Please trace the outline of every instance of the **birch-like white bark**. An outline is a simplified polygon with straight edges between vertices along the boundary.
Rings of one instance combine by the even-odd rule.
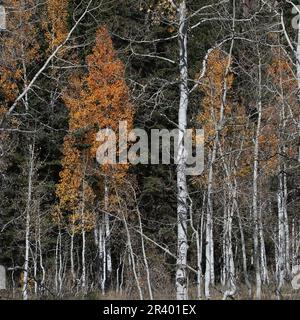
[[[260,53],[258,52],[259,56],[258,77],[258,84],[259,88],[258,89],[259,93],[258,95],[257,112],[258,118],[257,120],[256,131],[254,139],[254,147],[253,156],[254,160],[253,167],[253,193],[252,206],[253,204],[252,210],[254,226],[253,238],[254,244],[254,260],[256,280],[256,298],[261,300],[261,277],[260,260],[259,237],[259,222],[258,199],[258,181],[259,143],[259,139],[261,127],[262,111],[262,104],[261,89],[262,91],[261,85],[262,81],[261,68],[262,68],[261,64]]]
[[[180,100],[178,116],[179,137],[178,138],[177,173],[177,242],[176,285],[176,292],[177,300],[184,300],[188,299],[187,276],[187,253],[188,249],[187,236],[187,219],[188,209],[187,200],[188,194],[186,176],[186,152],[184,144],[184,138],[187,127],[187,114],[189,94],[188,83],[188,67],[187,44],[187,16],[186,0],[182,0],[178,8],[179,31],[178,35],[180,60],[179,62],[180,72]]]
[[[143,233],[143,228],[142,224],[141,215],[139,208],[137,208],[137,211],[139,223],[139,227],[141,235],[141,242],[143,258],[145,266],[147,278],[147,282],[149,295],[150,300],[153,300],[153,295],[151,283],[150,272],[148,261],[146,253],[144,239],[142,235]]]
[[[35,151],[34,148],[34,144],[30,144],[29,147],[29,159],[28,182],[27,196],[26,207],[26,211],[25,234],[25,260],[24,264],[23,281],[23,300],[28,300],[28,281],[29,265],[29,261],[30,239],[30,213],[31,209],[32,193],[32,182],[34,167],[34,155]]]
[[[38,242],[39,260],[40,267],[42,271],[42,273],[41,286],[41,290],[44,290],[44,285],[45,281],[46,273],[43,261],[43,256],[41,240],[41,220],[40,211],[38,214]]]
[[[206,238],[205,255],[206,259],[205,278],[205,296],[208,300],[210,297],[210,287],[213,283],[214,277],[214,261],[213,238],[213,211],[212,194],[213,172],[213,165],[215,161],[216,157],[217,144],[216,137],[213,145],[213,149],[210,153],[210,160],[208,178],[207,199],[206,222]]]
[[[192,199],[189,196],[190,206],[189,205],[190,220],[191,228],[195,237],[196,241],[196,245],[197,265],[197,299],[201,300],[201,296],[202,272],[202,243],[201,245],[202,237],[203,216],[203,214],[201,215],[200,230],[200,235],[194,224],[193,207]]]
[[[73,228],[74,228],[72,225],[72,229],[70,239],[70,259],[71,269],[72,285],[73,287],[76,283],[76,278],[74,266],[74,232]]]
[[[122,212],[123,220],[126,231],[127,236],[127,240],[130,257],[130,261],[132,265],[132,269],[133,271],[134,277],[137,287],[140,300],[143,300],[143,294],[139,279],[137,272],[135,259],[133,250],[132,246],[131,237],[128,226],[126,218],[123,211]]]
[[[300,106],[300,24],[298,24],[297,42],[296,53],[296,66],[297,74],[298,92],[298,102]],[[298,162],[300,162],[300,116],[299,114],[298,125]]]
[[[261,279],[263,284],[269,284],[269,279],[267,266],[267,262],[265,244],[263,228],[262,219],[261,207],[260,206],[259,215],[259,233],[260,247],[260,251],[261,271]]]
[[[59,286],[58,291],[58,295],[60,296],[62,292],[63,279],[62,275],[63,271],[63,267],[62,250],[62,237],[61,228],[59,225],[59,232],[58,236],[59,244],[59,251],[58,249],[59,254],[58,258],[59,258],[58,278],[58,282]]]
[[[82,266],[81,285],[82,291],[85,295],[87,289],[86,286],[86,239],[85,220],[85,182],[83,179],[82,184],[82,193],[81,202],[82,200],[81,207],[81,220],[82,228],[81,232],[82,238],[82,249],[81,254]]]

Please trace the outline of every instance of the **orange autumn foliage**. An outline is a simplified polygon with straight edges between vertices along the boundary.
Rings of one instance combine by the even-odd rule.
[[[106,28],[101,27],[96,34],[96,44],[91,55],[87,56],[87,60],[89,74],[81,79],[73,79],[74,94],[70,95],[65,95],[65,101],[70,107],[70,115],[69,130],[74,131],[85,128],[84,140],[83,142],[90,145],[89,156],[94,159],[99,144],[96,140],[96,135],[99,129],[109,128],[118,133],[119,121],[126,121],[129,132],[133,125],[134,110],[129,101],[129,95],[127,85],[124,79],[124,65],[117,57],[110,37]],[[106,170],[113,170],[115,175],[122,176],[122,172],[127,172],[128,165],[107,166]]]
[[[67,36],[68,32],[68,10],[69,0],[47,0],[46,3],[47,14],[43,24],[44,28],[46,31],[45,35],[47,40],[50,45],[50,48],[54,48],[63,42]]]
[[[25,2],[20,0],[6,0],[1,3],[10,10],[7,11],[7,28],[8,32],[1,33],[0,42],[0,57],[1,61],[0,66],[0,93],[1,97],[0,106],[0,121],[5,115],[9,107],[28,83],[28,71],[31,67],[39,58],[38,50],[39,46],[36,39],[37,31],[36,23],[34,16],[36,8],[34,0],[29,0]],[[12,116],[7,120],[9,125],[13,128],[19,128],[20,122],[17,118]],[[0,140],[5,140],[9,134],[2,132],[0,135]]]
[[[259,140],[264,157],[262,160],[264,166],[270,173],[274,173],[277,169],[279,161],[277,154],[280,150],[281,139],[288,141],[289,139],[280,135],[297,131],[294,123],[288,115],[290,112],[284,110],[290,109],[295,117],[298,117],[297,86],[297,82],[294,76],[293,67],[289,61],[284,51],[280,48],[273,48],[271,61],[267,68],[267,74],[269,77],[271,85],[278,94],[276,94],[270,103],[264,106],[262,114],[262,131]],[[290,157],[296,157],[295,153],[295,149],[293,145],[289,145],[285,143],[286,147],[285,152]],[[284,118],[285,126],[284,130],[281,128],[283,120],[280,118]],[[289,109],[285,109],[287,105]],[[283,112],[287,114],[280,114]]]
[[[235,157],[237,152],[241,147],[246,148],[250,141],[250,133],[247,122],[247,116],[244,106],[233,101],[231,97],[231,93],[233,86],[234,77],[230,72],[226,75],[228,64],[232,62],[229,60],[229,56],[224,53],[219,49],[215,49],[210,54],[208,58],[206,72],[200,88],[203,94],[203,98],[201,102],[201,111],[196,120],[201,124],[204,129],[205,135],[205,154],[209,155],[212,151],[214,140],[218,130],[218,139],[221,146],[223,154],[226,154],[226,160],[231,165],[236,161]],[[247,158],[247,153],[242,152],[239,158],[240,164],[236,170],[231,170],[232,175],[226,178],[232,179],[236,176],[241,177],[245,177],[251,172],[251,168]],[[208,172],[204,171],[204,174],[196,179],[196,182],[207,183],[207,178]],[[225,80],[227,93],[224,107],[223,104],[224,88]],[[222,166],[216,166],[215,171],[222,170]],[[219,121],[222,116],[222,122]],[[221,114],[223,107],[223,114]]]
[[[7,28],[11,32],[1,34],[0,42],[1,50],[0,81],[0,89],[6,103],[12,103],[19,94],[18,82],[24,80],[25,68],[38,58],[38,54],[39,46],[36,40],[37,32],[33,17],[35,9],[35,1],[28,0],[25,5],[24,1],[18,0],[12,0],[8,1],[4,1],[2,5],[9,7],[10,9],[8,13]]]
[[[202,124],[205,132],[206,142],[209,143],[214,136],[216,131],[216,125],[219,121],[222,102],[223,97],[223,88],[225,79],[226,69],[229,61],[228,60],[229,58],[218,49],[214,49],[210,54],[207,61],[207,67],[206,74],[200,89],[203,93],[204,97],[201,104],[203,109],[201,113],[197,118],[198,122]],[[231,89],[233,81],[233,75],[229,74],[226,79],[227,88],[228,92]],[[225,116],[231,113],[232,105],[229,103],[224,106],[224,116]],[[224,130],[226,131],[226,127]]]
[[[74,219],[79,207],[82,207],[82,201],[86,201],[86,207],[92,207],[94,199],[103,193],[103,176],[108,175],[110,181],[116,183],[122,183],[128,169],[128,165],[109,165],[100,167],[96,162],[96,152],[100,142],[95,141],[99,129],[110,128],[118,133],[119,121],[127,121],[128,130],[132,129],[134,112],[133,108],[129,101],[129,95],[128,88],[124,79],[124,65],[118,58],[107,29],[101,26],[96,35],[96,43],[91,54],[87,57],[88,73],[84,75],[78,75],[71,78],[70,90],[64,94],[64,100],[69,110],[69,133],[64,140],[64,150],[63,169],[60,174],[60,182],[57,188],[57,195],[60,201],[60,208],[65,209],[72,212],[71,223],[75,224]],[[90,175],[98,179],[96,188],[89,186],[87,179]],[[84,183],[86,189],[84,193],[82,189]],[[85,199],[81,195],[85,193]]]

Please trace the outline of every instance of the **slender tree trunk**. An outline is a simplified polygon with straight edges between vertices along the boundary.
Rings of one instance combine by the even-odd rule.
[[[143,257],[144,262],[146,271],[147,279],[147,283],[148,287],[149,295],[150,300],[153,300],[153,294],[151,284],[150,271],[148,263],[147,255],[146,255],[144,239],[143,234],[143,228],[142,224],[141,215],[139,209],[137,208],[138,217],[139,221],[139,227],[141,235],[141,242]]]
[[[298,36],[297,40],[296,57],[296,64],[297,74],[298,92],[298,103],[300,107],[300,23],[298,26]],[[300,115],[299,113],[298,124],[298,162],[300,162]]]
[[[131,238],[126,218],[123,212],[122,211],[124,225],[126,230],[128,247],[130,256],[130,260],[132,265],[132,269],[133,271],[134,277],[137,287],[140,299],[141,300],[143,300],[143,294],[139,279],[137,272],[135,259],[133,250],[132,245]]]
[[[276,290],[278,299],[282,298],[281,297],[281,289],[285,281],[290,275],[290,248],[289,227],[287,211],[287,186],[286,167],[284,158],[280,158],[279,163],[279,177],[277,200],[278,198],[278,240],[277,244],[278,250],[278,255],[277,264],[276,268],[277,272],[276,276],[277,280],[277,286]],[[286,123],[285,107],[285,103],[286,102],[282,101],[280,113],[280,117],[279,134],[280,137],[279,154],[286,154],[286,147],[285,145],[286,141],[285,137]],[[283,90],[281,88],[281,96],[284,96]]]
[[[59,236],[57,236],[55,250],[55,275],[54,279],[55,285],[55,291],[57,295],[58,293],[58,260],[59,244]]]
[[[38,216],[38,242],[39,260],[40,268],[42,271],[41,288],[41,290],[44,290],[44,286],[46,274],[44,265],[43,260],[43,254],[41,240],[41,218],[40,211],[39,209]]]
[[[261,267],[261,276],[262,282],[263,284],[267,284],[269,283],[269,279],[267,266],[267,262],[266,253],[264,236],[262,218],[261,209],[260,207],[259,214],[259,230],[260,248]]]
[[[37,297],[38,291],[38,282],[36,281],[37,277],[37,266],[38,254],[37,239],[35,242],[35,248],[33,253],[32,251],[33,268],[34,280],[34,291],[35,297]]]
[[[285,225],[284,223],[285,229],[285,237],[286,245],[285,243],[286,255],[286,262],[285,260],[286,266],[286,274],[288,279],[290,278],[291,274],[290,255],[290,245],[289,226],[289,221],[287,211],[287,200],[288,202],[287,196],[288,198],[287,183],[286,166],[287,165],[283,164],[283,184],[284,202],[284,206],[283,210],[284,216]]]
[[[108,285],[110,285],[112,270],[112,260],[111,255],[110,234],[110,222],[109,215],[107,214],[105,214],[105,222],[106,240],[106,257],[107,255],[106,261],[107,275]]]
[[[252,292],[251,285],[249,279],[248,271],[247,266],[247,258],[246,249],[245,238],[244,234],[243,225],[240,214],[239,210],[237,208],[237,213],[239,228],[241,240],[242,259],[243,265],[243,271],[245,283],[248,289],[249,297],[251,296]]]
[[[59,296],[61,296],[62,290],[63,280],[62,276],[63,270],[62,251],[62,240],[61,227],[59,227],[58,243],[59,245],[58,249],[59,255],[58,257],[59,259],[58,279],[58,283],[59,285],[58,292]]]
[[[76,278],[74,266],[74,230],[71,231],[70,242],[70,257],[71,269],[72,283],[72,287],[75,286],[76,282]],[[73,226],[72,227],[73,229]]]
[[[101,217],[99,220],[98,218],[98,232],[97,230],[98,238],[98,246],[99,266],[99,279],[100,283],[99,283],[102,293],[104,294],[103,284],[105,281],[105,277],[103,268],[104,264],[104,240],[104,232],[105,234],[103,220]]]
[[[258,197],[258,181],[259,149],[259,140],[261,125],[262,110],[261,89],[261,61],[259,57],[259,71],[258,69],[259,77],[259,93],[257,109],[258,116],[255,135],[254,140],[254,149],[253,154],[254,158],[253,171],[253,200],[252,198],[253,205],[252,210],[254,225],[254,230],[253,234],[254,242],[254,260],[256,279],[256,298],[261,300],[261,277],[260,260],[259,237],[259,220]]]
[[[108,185],[107,176],[105,176],[104,183],[104,208],[105,212],[103,216],[103,220],[101,224],[101,231],[102,237],[103,237],[101,242],[102,246],[103,247],[99,249],[102,251],[102,257],[101,261],[102,265],[101,269],[102,271],[102,276],[101,274],[102,279],[101,286],[102,294],[105,294],[105,292],[107,285],[107,280],[109,283],[112,271],[112,263],[110,245],[110,226],[109,215],[107,214],[109,197],[109,192]]]
[[[197,299],[201,299],[201,288],[202,280],[201,282],[202,272],[202,266],[201,268],[202,260],[202,247],[201,243],[202,239],[202,233],[203,219],[203,215],[201,215],[201,220],[200,225],[201,223],[200,231],[201,235],[199,235],[199,230],[195,228],[194,223],[193,211],[192,202],[191,198],[189,198],[190,202],[190,206],[189,210],[190,214],[190,221],[192,230],[196,240],[196,244],[197,264]]]
[[[213,212],[212,193],[213,171],[213,166],[215,159],[216,155],[217,143],[215,139],[212,153],[211,151],[210,161],[208,178],[207,199],[206,222],[206,238],[205,255],[206,259],[205,278],[205,296],[208,300],[210,297],[210,287],[213,283],[214,277],[213,279],[214,271],[214,261],[213,238]]]
[[[188,67],[187,44],[187,32],[186,1],[181,1],[178,9],[179,23],[179,35],[180,61],[180,102],[178,116],[179,138],[178,136],[177,175],[177,260],[176,283],[176,292],[177,300],[184,300],[188,299],[187,276],[187,254],[188,250],[187,235],[187,220],[188,210],[187,201],[188,193],[186,177],[186,152],[184,144],[184,138],[187,127],[187,114],[189,94],[188,83]]]
[[[277,249],[278,247],[277,253],[278,251],[277,258],[277,264],[276,268],[277,272],[277,297],[280,298],[280,295],[281,289],[284,283],[285,269],[285,243],[286,245],[285,238],[284,218],[283,205],[283,188],[282,173],[280,173],[279,176],[279,188],[277,196],[278,208],[278,234]]]
[[[82,251],[81,255],[82,261],[82,279],[81,284],[83,293],[86,293],[86,232],[83,226],[82,233]]]
[[[29,265],[29,261],[30,239],[30,213],[31,209],[32,193],[32,182],[34,167],[34,144],[30,144],[29,147],[29,161],[28,182],[27,198],[26,207],[26,212],[25,233],[25,260],[24,264],[23,281],[23,300],[28,300],[28,281]]]

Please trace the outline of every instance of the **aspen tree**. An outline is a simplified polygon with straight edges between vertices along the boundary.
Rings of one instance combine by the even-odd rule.
[[[33,19],[35,11],[35,1],[31,0],[26,2],[18,0],[11,0],[9,6],[13,9],[10,13],[7,23],[7,27],[10,32],[4,35],[3,51],[1,53],[5,62],[0,68],[0,80],[1,88],[5,95],[6,102],[4,107],[7,113],[7,107],[16,97],[19,91],[27,87],[28,83],[28,75],[31,64],[37,61],[39,45],[36,39],[37,32],[36,28],[36,24]],[[28,282],[30,267],[29,257],[30,247],[30,236],[31,227],[30,220],[33,188],[32,184],[34,154],[34,147],[32,143],[28,143],[28,148],[29,151],[28,156],[29,160],[28,169],[28,175],[27,194],[25,214],[25,239],[23,285],[23,291],[22,293],[24,301],[28,299]],[[29,112],[31,102],[29,93],[26,93],[23,100],[18,105],[23,112]],[[18,120],[11,119],[16,127],[18,127]]]
[[[96,138],[99,129],[111,128],[118,133],[119,121],[126,121],[128,130],[132,127],[134,111],[129,101],[128,89],[124,79],[124,66],[118,59],[108,32],[105,27],[101,27],[96,34],[96,42],[92,54],[87,57],[88,74],[72,79],[72,87],[69,93],[64,96],[70,113],[69,129],[70,133],[65,140],[63,167],[61,174],[61,181],[57,191],[61,203],[69,210],[76,202],[81,181],[85,184],[85,188],[88,188],[90,196],[80,203],[82,207],[85,201],[87,205],[91,203],[91,195],[94,199],[96,195],[87,182],[87,177],[92,174],[96,174],[99,182],[103,183],[103,188],[98,184],[98,190],[102,190],[104,214],[97,212],[94,225],[100,265],[100,287],[104,294],[107,281],[110,277],[112,271],[110,245],[110,222],[107,213],[109,209],[110,179],[114,181],[121,181],[126,175],[128,165],[103,165],[100,169],[95,166],[96,153],[99,145]],[[81,218],[86,219],[84,213]],[[85,227],[81,230],[85,233]]]

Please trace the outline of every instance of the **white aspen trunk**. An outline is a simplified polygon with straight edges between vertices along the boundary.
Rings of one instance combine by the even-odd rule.
[[[261,278],[260,265],[259,238],[259,226],[257,212],[257,202],[256,204],[257,198],[257,188],[256,183],[254,183],[253,188],[253,210],[254,230],[253,236],[254,240],[254,261],[256,280],[256,297],[257,299],[261,299]],[[257,179],[257,171],[255,167],[256,174],[254,174],[254,179]]]
[[[203,214],[201,215],[200,230],[200,237],[198,230],[196,234],[197,254],[197,298],[200,300],[202,297],[202,252],[203,232]]]
[[[202,213],[201,217],[201,224],[200,229],[201,237],[199,234],[199,230],[195,228],[194,224],[193,209],[192,204],[192,200],[189,196],[190,204],[190,209],[189,207],[190,216],[190,222],[193,233],[195,236],[196,240],[197,268],[197,299],[201,299],[201,286],[202,266],[201,268],[202,260],[202,243],[201,245],[202,237],[203,215]]]
[[[225,236],[226,256],[226,271],[228,272],[227,279],[228,284],[227,285],[229,289],[224,293],[224,299],[227,299],[228,296],[233,297],[236,292],[236,288],[235,269],[233,253],[232,236],[232,224],[234,212],[238,211],[237,198],[237,184],[235,180],[233,185],[231,181],[231,176],[230,169],[228,165],[225,160],[222,149],[223,149],[219,140],[218,142],[223,164],[226,173],[228,188],[228,193],[229,203],[227,213],[227,224]],[[222,124],[226,105],[227,97],[227,92],[228,88],[227,83],[227,77],[229,73],[232,58],[232,54],[234,45],[234,37],[231,42],[227,66],[226,65],[225,75],[223,83],[222,94],[222,100],[220,114],[220,119],[219,128]],[[236,1],[234,0],[233,3],[233,9],[232,29],[233,35],[235,32],[236,6]]]
[[[147,278],[147,282],[149,295],[150,300],[153,300],[153,294],[151,284],[150,272],[148,262],[147,255],[146,255],[144,239],[143,234],[143,228],[142,224],[141,215],[139,209],[137,208],[138,217],[139,221],[139,226],[141,237],[141,242],[143,257],[144,262],[146,271]]]
[[[98,274],[99,283],[98,285],[101,291],[102,291],[102,286],[103,272],[102,267],[103,269],[103,262],[102,264],[103,258],[103,236],[104,230],[103,232],[102,216],[102,214],[100,218],[100,212],[96,219],[96,224],[94,230],[94,234],[95,244],[97,248],[98,262],[99,263]]]
[[[86,183],[83,179],[82,184],[82,195],[81,199],[82,203],[81,206],[81,210],[80,215],[81,213],[81,217],[82,231],[81,229],[82,237],[82,249],[81,254],[82,266],[81,285],[82,291],[85,295],[87,291],[86,274],[86,239],[85,220],[85,183]]]
[[[233,253],[232,236],[232,222],[234,213],[236,209],[234,200],[236,196],[236,190],[233,190],[233,202],[230,212],[229,210],[228,223],[228,240],[227,251],[228,259],[229,279],[229,283],[228,285],[229,289],[228,296],[234,296],[236,289],[235,268]]]
[[[74,234],[73,225],[72,228],[70,239],[70,258],[71,270],[72,282],[72,286],[74,286],[76,282],[76,276],[74,266]]]
[[[63,266],[62,255],[62,242],[61,227],[59,227],[59,237],[58,235],[59,243],[59,263],[58,276],[59,290],[58,292],[59,296],[61,295],[63,282],[62,279]]]
[[[85,255],[86,247],[86,233],[83,226],[82,233],[82,251],[81,255],[82,259],[82,279],[81,284],[83,293],[86,293],[86,263],[85,259],[86,253]]]
[[[187,253],[188,249],[187,236],[187,216],[188,212],[187,200],[188,194],[186,176],[186,152],[184,144],[184,138],[187,127],[187,114],[189,94],[188,83],[188,67],[187,44],[187,32],[186,1],[184,0],[180,4],[178,9],[179,25],[179,39],[180,61],[180,102],[178,116],[178,123],[179,131],[178,144],[177,167],[177,242],[176,285],[176,294],[177,300],[184,300],[188,299],[187,276]]]
[[[107,214],[105,214],[105,221],[106,239],[106,250],[107,256],[106,260],[107,272],[107,278],[110,282],[110,280],[112,272],[112,261],[111,254],[110,237],[110,224],[109,215]]]
[[[223,301],[227,299],[227,297],[231,297],[231,298],[235,295],[236,291],[235,276],[235,269],[233,257],[232,240],[232,216],[233,212],[231,209],[228,215],[227,219],[226,234],[224,235],[226,238],[225,249],[225,253],[226,257],[224,262],[226,267],[224,271],[225,273],[224,277],[228,288],[224,293],[223,297]]]
[[[277,258],[278,262],[277,263],[277,287],[276,289],[278,298],[280,298],[280,295],[281,289],[284,283],[285,259],[285,237],[284,220],[284,216],[282,203],[283,199],[282,178],[282,174],[280,174],[279,177],[279,188],[277,196],[278,206],[278,242],[277,246],[278,248],[277,253],[278,251]]]
[[[233,185],[230,180],[230,174],[229,169],[227,165],[224,160],[223,153],[221,145],[220,146],[220,153],[223,159],[223,163],[227,178],[228,178],[227,183],[228,198],[227,200],[225,195],[224,213],[223,222],[223,237],[222,241],[223,245],[223,262],[221,278],[221,282],[223,286],[227,285],[228,289],[224,294],[223,299],[227,299],[228,295],[232,297],[236,292],[235,275],[235,268],[233,256],[232,235],[232,223],[234,212],[238,210],[236,198],[237,197],[236,182]]]
[[[102,233],[103,237],[103,251],[102,268],[102,281],[101,286],[102,294],[105,295],[106,284],[107,276],[106,260],[107,256],[106,251],[106,237],[105,228],[105,224],[103,224],[104,229]],[[105,217],[106,213],[104,216],[104,221],[105,219]]]
[[[83,213],[82,211],[82,235],[82,248],[81,252],[82,268],[81,283],[82,291],[85,295],[86,291],[86,263],[85,259],[86,255],[85,250],[86,252],[86,234],[85,230]]]
[[[58,293],[58,259],[59,243],[59,236],[57,236],[56,244],[55,249],[55,279],[54,277],[55,285],[55,291],[57,295]]]
[[[279,228],[275,227],[274,234],[274,248],[275,266],[275,274],[276,286],[278,286],[278,282],[279,278],[278,279],[279,271],[279,262],[278,258],[279,254],[278,241],[278,236],[277,231],[278,233],[278,229]],[[277,287],[276,290],[277,292]],[[277,195],[278,197],[278,194]]]
[[[214,260],[213,243],[212,245],[213,239],[213,222],[212,218],[213,214],[212,193],[213,169],[213,164],[215,160],[216,154],[217,143],[215,138],[213,149],[211,153],[208,179],[207,200],[206,223],[206,238],[205,255],[206,259],[205,278],[205,297],[210,300],[210,287],[213,283],[214,265]]]
[[[224,287],[226,285],[228,265],[227,262],[227,254],[226,250],[227,250],[226,244],[227,228],[227,211],[226,204],[224,204],[223,222],[223,226],[222,245],[222,262],[221,273],[221,285]]]
[[[264,237],[262,220],[261,209],[259,211],[259,231],[260,245],[260,249],[261,267],[261,275],[262,283],[267,284],[269,283],[269,279],[267,267],[267,263],[266,254]]]
[[[291,237],[292,239],[291,244],[292,260],[292,269],[296,264],[296,251],[297,243],[296,232],[295,219],[292,219]]]
[[[32,182],[34,167],[34,145],[30,144],[29,147],[29,160],[28,181],[27,199],[26,206],[26,212],[25,233],[25,260],[24,264],[23,281],[23,300],[28,300],[28,281],[29,265],[29,261],[30,239],[30,212],[31,208],[32,192]]]
[[[103,268],[104,252],[104,242],[105,232],[104,228],[103,219],[99,219],[98,224],[98,233],[97,231],[98,237],[98,246],[99,264],[99,269],[100,275],[99,273],[100,288],[103,294],[103,285],[105,277]]]
[[[143,300],[143,295],[142,290],[137,273],[136,269],[136,265],[135,261],[134,254],[132,246],[130,233],[128,227],[126,219],[124,214],[122,210],[122,212],[124,224],[126,230],[128,247],[130,256],[130,261],[132,265],[132,268],[134,276],[138,291],[140,299],[141,300]],[[124,266],[123,269],[124,271]],[[123,274],[122,277],[123,279]]]
[[[281,297],[281,289],[286,279],[291,276],[290,263],[290,247],[289,228],[287,210],[287,198],[288,194],[287,187],[286,166],[284,162],[284,159],[280,159],[280,163],[279,167],[280,171],[279,174],[278,201],[278,252],[277,277],[277,286],[276,290],[278,299],[282,298]],[[279,130],[281,139],[279,148],[279,152],[284,155],[286,150],[285,143],[285,136],[284,138],[286,121],[284,101],[283,100],[280,112],[280,126]]]
[[[222,281],[224,286],[226,285],[228,289],[225,292],[223,297],[224,301],[228,296],[233,297],[236,291],[235,276],[235,269],[233,257],[232,238],[232,220],[234,211],[236,210],[234,201],[235,197],[236,190],[232,190],[232,186],[231,183],[228,183],[228,188],[230,195],[228,203],[230,203],[230,197],[232,205],[231,207],[225,205],[224,219],[223,223],[225,224],[223,229],[224,233],[223,235],[224,239],[223,250],[224,251],[223,256],[223,277]]]
[[[200,230],[199,248],[199,252],[197,254],[198,270],[197,285],[198,299],[202,299],[202,263],[203,247],[203,243],[204,217],[204,204],[203,205],[203,209],[201,213]],[[205,202],[205,196],[204,198],[204,202]],[[197,242],[198,244],[198,240],[197,238]]]
[[[38,217],[38,241],[39,259],[39,264],[42,271],[41,288],[41,290],[44,290],[44,286],[46,274],[45,269],[43,262],[43,255],[41,241],[41,223],[40,212],[39,210]]]
[[[253,213],[254,229],[253,237],[254,245],[254,260],[256,279],[256,298],[261,300],[261,276],[260,261],[259,238],[259,222],[258,199],[258,169],[259,143],[259,139],[261,124],[262,103],[261,98],[261,61],[259,57],[259,99],[257,109],[258,117],[257,121],[256,132],[254,140],[254,149],[253,156],[254,154],[253,175],[253,210],[252,215]]]
[[[300,220],[298,223],[298,233],[296,237],[296,242],[295,257],[295,264],[299,264],[300,263],[299,258],[300,242]]]
[[[101,287],[102,293],[104,296],[107,284],[107,280],[109,280],[112,272],[112,262],[111,258],[110,241],[110,228],[109,215],[106,213],[108,209],[109,193],[108,185],[107,180],[107,176],[105,176],[104,183],[104,207],[105,211],[104,216],[104,220],[102,225],[104,229],[105,230],[101,230],[101,234],[103,235],[102,245],[103,245],[101,249],[102,251],[102,261],[99,263],[102,263],[102,278]]]
[[[243,226],[239,210],[237,210],[238,221],[240,234],[241,240],[242,259],[243,263],[243,270],[245,283],[248,289],[249,298],[251,296],[252,292],[251,285],[249,279],[248,271],[247,266],[247,258],[246,249],[245,238],[244,233]]]
[[[300,263],[299,258],[300,242],[300,220],[298,223],[298,228],[299,228],[298,232],[296,249],[296,263],[298,264]]]
[[[38,254],[37,239],[35,242],[35,248],[34,253],[32,252],[33,259],[32,257],[33,262],[33,266],[34,282],[34,292],[36,297],[38,293],[38,282],[36,281],[37,277],[37,264]]]
[[[285,259],[286,269],[286,275],[288,279],[291,277],[291,273],[290,256],[290,245],[289,226],[289,221],[287,211],[287,200],[288,202],[287,196],[288,198],[287,184],[286,167],[284,163],[283,165],[283,190],[284,200],[283,213],[284,217],[285,237],[285,247],[286,251],[285,253],[286,261]]]
[[[210,201],[210,208],[211,212],[210,219],[211,217],[209,228],[210,235],[209,236],[210,242],[209,240],[210,252],[210,259],[209,257],[210,265],[210,281],[211,285],[215,286],[215,273],[214,254],[214,245],[213,226],[213,214],[212,216],[213,208],[213,203],[214,202]]]
[[[300,105],[300,23],[298,26],[298,36],[297,40],[296,57],[296,64],[297,74],[298,92],[298,102]],[[298,162],[300,162],[300,116],[299,114],[298,125]]]
[[[235,191],[233,197],[233,203],[236,210],[237,215],[240,234],[241,242],[242,259],[243,271],[245,283],[248,289],[248,293],[249,297],[251,297],[252,291],[251,284],[249,280],[249,278],[247,266],[247,257],[245,239],[242,220],[241,219],[238,203],[238,199],[237,194],[238,186],[236,178],[237,172],[236,174],[236,170],[234,167],[233,173],[234,171],[234,177],[235,177],[233,182]],[[237,166],[237,158],[235,162],[235,167],[238,167]],[[240,149],[242,150],[243,142]]]
[[[39,232],[39,209],[36,200],[36,204],[34,207],[34,212],[36,215],[36,217],[34,217],[35,221],[35,232],[34,236],[35,240],[34,247],[34,253],[32,249],[33,248],[30,248],[32,256],[33,264],[34,285],[34,291],[35,297],[37,297],[40,286],[40,284],[37,279],[38,267],[38,256],[39,248],[38,244]]]
[[[121,267],[122,268],[123,259],[122,258],[122,254],[121,253],[120,258],[119,262],[120,260],[118,267],[116,271],[116,293],[120,293],[119,292],[121,288],[120,281],[120,268],[122,271]]]
[[[42,271],[41,288],[42,292],[44,292],[44,286],[46,275],[45,266],[44,268],[43,259],[43,255],[42,250],[41,243],[39,240],[39,257],[40,267]]]
[[[105,175],[104,182],[104,207],[105,213],[101,214],[101,218],[98,218],[97,226],[97,230],[95,230],[95,241],[98,249],[99,265],[99,274],[100,288],[103,295],[105,295],[107,284],[107,280],[109,280],[111,276],[112,270],[112,264],[110,244],[110,225],[109,216],[107,213],[108,208],[109,194],[107,179]]]
[[[126,252],[125,252],[122,262],[121,277],[119,290],[121,295],[123,294],[123,290],[124,276],[125,261],[126,257]]]
[[[277,279],[277,290],[278,296],[280,299],[280,291],[285,281],[285,278],[290,275],[290,259],[289,246],[290,248],[289,239],[289,233],[287,212],[286,203],[287,192],[285,167],[283,164],[281,167],[281,171],[279,174],[279,188],[277,196],[278,202],[278,245],[277,243],[278,251]]]

